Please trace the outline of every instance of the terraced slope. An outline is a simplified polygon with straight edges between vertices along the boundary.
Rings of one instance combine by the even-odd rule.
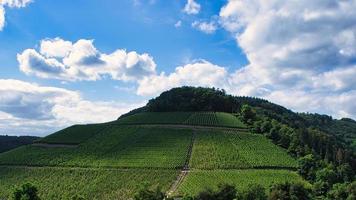
[[[145,113],[140,113],[132,115],[122,118],[117,121],[118,124],[131,124],[129,125],[136,124],[182,124],[194,113],[188,112],[143,112]]]
[[[108,126],[109,126],[110,123],[104,123],[102,124],[98,124],[78,125],[74,125],[70,127],[64,129],[50,135],[41,139],[39,142],[45,143],[58,144],[78,144],[85,141],[101,131]]]
[[[237,117],[233,115],[228,113],[214,112],[166,112],[143,112],[145,113],[140,113],[129,116],[122,118],[117,121],[118,124],[124,124],[128,125],[139,124],[168,124],[181,125],[204,126],[222,127],[243,128],[247,127]]]
[[[297,167],[297,162],[287,154],[285,150],[281,149],[263,136],[254,134],[229,131],[207,131],[203,132],[199,132],[196,136],[195,144],[194,144],[192,156],[190,164],[191,168],[198,169],[231,169],[254,168],[293,168]]]
[[[49,166],[91,167],[115,167],[126,168],[130,167],[135,168],[178,168],[183,166],[192,134],[191,130],[156,128],[145,128],[133,126],[113,126],[97,134],[80,145],[76,148],[47,148],[35,146],[25,146],[5,153],[0,155],[0,164],[5,165]]]
[[[12,197],[13,187],[15,186],[29,181],[35,184],[38,188],[41,199],[50,200],[55,200],[72,199],[73,196],[80,195],[88,199],[113,200],[111,199],[126,200],[132,198],[135,192],[140,188],[142,183],[146,183],[152,187],[161,186],[163,190],[167,190],[178,173],[176,170],[171,170],[125,169],[112,169],[108,170],[98,169],[83,169],[61,168],[49,168],[43,167],[39,168],[17,167],[0,167],[0,199],[9,199]]]
[[[272,182],[293,181],[301,181],[299,177],[292,171],[297,162],[283,150],[272,143],[262,135],[249,134],[243,123],[236,117],[227,113],[202,112],[196,113],[182,112],[180,113],[143,113],[130,116],[111,123],[73,126],[42,139],[43,146],[28,145],[0,154],[0,199],[8,197],[13,186],[28,181],[34,182],[39,188],[42,199],[68,199],[75,194],[79,194],[89,199],[127,199],[132,196],[141,183],[148,181],[151,186],[158,185],[162,186],[165,191],[174,186],[173,194],[194,194],[208,185],[214,187],[219,183],[225,182],[235,184],[239,187],[244,187],[252,181],[266,186]],[[229,127],[227,131],[222,131],[220,127]],[[76,144],[70,148],[62,144]],[[203,129],[199,126],[209,126]]]
[[[206,188],[216,189],[219,184],[227,183],[236,186],[240,191],[246,190],[250,184],[259,184],[267,188],[273,183],[286,182],[299,182],[308,185],[297,173],[287,170],[265,170],[248,169],[244,170],[196,170],[190,171],[188,175],[183,182],[176,192],[176,195],[182,196],[185,195],[195,195],[201,191]]]

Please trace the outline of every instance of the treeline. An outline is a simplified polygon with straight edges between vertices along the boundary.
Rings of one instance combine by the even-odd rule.
[[[230,95],[227,95],[225,91],[213,88],[191,87],[182,87],[178,88],[175,88],[168,91],[164,92],[156,98],[149,101],[146,106],[148,111],[152,112],[181,111],[179,112],[188,111],[215,111],[226,112],[230,113],[239,111],[240,105],[237,100],[237,99]]]
[[[1,136],[0,134],[0,153],[16,148],[23,145],[32,144],[35,140],[39,139],[39,137],[29,136]]]
[[[204,189],[196,195],[192,196],[187,195],[179,198],[183,200],[310,200],[314,199],[333,200],[352,200],[356,199],[356,181],[348,184],[335,184],[333,188],[327,192],[325,196],[321,198],[317,191],[316,191],[311,188],[300,183],[293,183],[285,182],[285,183],[272,184],[268,190],[259,184],[252,184],[245,190],[238,190],[235,186],[227,184],[220,184],[216,190],[209,188]],[[167,196],[164,191],[162,191],[160,187],[150,188],[147,184],[143,184],[140,190],[133,197],[134,200],[174,200],[175,198]],[[19,187],[15,188],[12,198],[14,200],[40,200],[38,193],[38,189],[33,184],[27,183]],[[86,198],[80,195],[76,194],[72,196],[71,200],[85,200]]]
[[[269,138],[276,144],[286,149],[291,154],[299,159],[299,164],[298,171],[301,176],[312,184],[313,195],[319,199],[328,199],[331,193],[340,193],[342,189],[346,194],[346,189],[355,179],[356,162],[355,153],[352,149],[347,148],[334,136],[324,132],[315,126],[309,126],[297,125],[292,126],[281,122],[270,117],[270,115],[265,115],[261,108],[253,108],[245,103],[241,110],[241,116],[245,123],[249,124],[252,132],[258,134],[262,134]],[[321,124],[325,120],[330,120],[327,118],[320,120]],[[338,199],[347,199],[339,197]]]

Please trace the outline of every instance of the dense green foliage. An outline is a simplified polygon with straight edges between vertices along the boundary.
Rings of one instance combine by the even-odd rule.
[[[91,199],[110,200],[115,199],[126,200],[133,196],[139,189],[141,183],[146,183],[153,188],[159,186],[161,186],[163,190],[167,190],[172,181],[177,177],[177,171],[172,170],[123,169],[109,169],[111,170],[95,169],[55,168],[32,168],[22,167],[20,168],[0,167],[0,199],[9,198],[12,196],[13,188],[16,185],[22,185],[23,183],[30,182],[37,186],[39,197],[42,199],[54,200],[71,199],[75,196],[82,196],[86,199]]]
[[[0,134],[0,153],[3,152],[16,148],[20,146],[30,144],[39,139],[39,137],[27,136],[1,136]]]
[[[208,88],[204,88],[198,87],[199,88],[189,87],[182,87],[180,88],[175,88],[163,93],[155,99],[150,100],[145,109],[152,112],[165,112],[180,111],[178,112],[187,111],[200,111],[225,112],[230,113],[239,111],[239,105],[234,97],[226,94],[224,90],[217,90]]]
[[[297,183],[292,184],[288,182],[284,183],[282,183],[273,185],[270,190],[269,199],[270,200],[311,200],[312,198],[311,190],[307,188],[305,188],[303,184]]]
[[[20,187],[16,188],[13,194],[13,200],[40,200],[37,193],[38,193],[38,191],[36,187],[30,183],[25,183]]]
[[[192,170],[184,180],[182,184],[178,189],[177,193],[183,195],[188,195],[193,196],[197,194],[205,188],[210,188],[216,190],[220,184],[228,184],[233,185],[240,190],[246,191],[252,184],[258,184],[262,185],[266,189],[274,183],[283,183],[287,181],[291,182],[302,183],[308,185],[297,173],[286,170],[261,170],[251,169],[249,170]]]
[[[302,113],[304,114],[300,114],[306,121],[308,125],[321,130],[324,132],[334,136],[340,141],[344,143],[345,145],[350,147],[356,150],[356,121],[351,119],[345,118],[344,118],[340,120],[332,119],[332,117],[326,115],[312,114],[308,114]]]
[[[196,139],[194,144],[190,166],[197,169],[227,169],[250,168],[261,168],[265,167],[276,168],[297,168],[297,161],[291,157],[281,148],[275,145],[263,136],[246,133],[237,133],[233,131],[205,131],[196,133]]]
[[[64,129],[50,135],[41,139],[39,142],[49,143],[56,144],[78,144],[92,137],[96,134],[105,129],[110,124],[90,124],[86,125],[74,125],[70,127]]]
[[[13,165],[51,166],[69,166],[92,167],[124,167],[147,168],[176,168],[180,167],[184,164],[192,135],[192,131],[188,130],[180,129],[152,128],[143,128],[132,126],[111,126],[111,127],[97,134],[80,145],[76,148],[47,148],[35,146],[26,146],[1,154],[0,155],[0,164]]]

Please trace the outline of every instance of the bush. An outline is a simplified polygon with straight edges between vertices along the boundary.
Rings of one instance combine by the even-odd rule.
[[[248,189],[240,196],[242,196],[241,199],[244,200],[267,200],[267,196],[265,192],[265,188],[262,186],[257,184],[255,185],[249,185]]]
[[[157,187],[153,190],[151,190],[147,184],[145,184],[134,197],[135,200],[164,200],[165,196],[166,195],[162,192],[160,187]]]
[[[301,184],[297,183],[294,184],[290,183],[286,182],[288,183],[278,184],[276,184],[271,187],[271,189],[268,200],[307,200],[312,199],[311,194],[312,193]]]
[[[27,184],[24,184],[20,187],[16,188],[13,194],[13,199],[16,200],[40,200],[37,193],[38,191],[36,187],[30,183],[25,183]]]

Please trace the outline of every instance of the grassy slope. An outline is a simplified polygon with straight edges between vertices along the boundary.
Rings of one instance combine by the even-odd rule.
[[[192,170],[189,174],[184,180],[182,184],[176,192],[179,195],[194,195],[206,188],[216,189],[218,185],[226,183],[234,185],[240,190],[246,190],[250,184],[260,184],[266,188],[267,188],[273,183],[289,181],[290,182],[300,182],[308,184],[302,180],[302,178],[295,173],[287,170],[261,170],[251,169],[249,170],[197,170]]]
[[[188,147],[190,143],[192,131],[188,130],[176,130],[161,128],[145,128],[122,126],[114,126],[96,135],[80,145],[78,148],[46,148],[34,146],[27,146],[16,149],[0,155],[0,164],[16,165],[49,166],[69,166],[92,167],[124,167],[145,168],[149,167],[158,168],[175,168],[183,165],[186,157]]]
[[[66,128],[48,136],[41,139],[40,142],[57,144],[55,143],[66,144],[76,144],[81,143],[90,138],[101,131],[109,125],[108,123],[106,124],[98,124],[78,125],[74,125],[70,127]]]
[[[138,169],[116,170],[71,169],[34,168],[18,168],[0,167],[0,199],[10,198],[15,185],[18,185],[29,181],[35,184],[38,188],[41,199],[59,200],[70,199],[76,194],[82,195],[88,199],[93,199],[108,200],[115,199],[126,200],[133,196],[142,183],[146,182],[151,186],[155,186],[160,185],[164,190],[168,189],[171,183],[176,177],[178,173],[176,170],[156,170]]]
[[[122,124],[180,124],[189,125],[210,126],[229,127],[246,128],[246,126],[235,116],[228,113],[200,112],[192,113],[194,112],[165,112],[161,113],[155,112],[143,112],[145,113],[140,113],[132,115],[119,119],[117,123]]]
[[[27,136],[4,136],[0,135],[0,153],[19,147],[23,145],[25,145],[30,144],[39,139],[40,139],[39,137]]]
[[[201,132],[197,135],[193,150],[190,164],[192,168],[201,169],[228,169],[245,168],[274,167],[278,168],[281,167],[290,167],[292,168],[297,166],[296,160],[292,158],[282,149],[272,143],[262,135],[257,135],[246,133],[240,133],[221,131],[208,131],[204,132]]]
[[[160,185],[167,189],[168,185],[173,182],[177,174],[174,168],[181,167],[184,163],[193,132],[187,129],[155,128],[123,125],[127,124],[185,124],[232,127],[245,127],[234,115],[226,113],[144,113],[122,118],[117,122],[106,124],[75,126],[64,130],[43,139],[44,142],[55,143],[79,144],[78,148],[48,148],[32,146],[26,146],[4,153],[0,155],[0,165],[20,165],[78,167],[93,167],[97,169],[41,168],[32,169],[20,167],[9,168],[0,166],[0,185],[5,186],[0,189],[0,194],[8,195],[11,186],[22,183],[27,180],[35,182],[38,186],[44,199],[65,199],[69,197],[79,188],[77,192],[90,199],[105,199],[126,198],[138,189],[135,185],[147,180]],[[220,182],[232,182],[239,187],[245,187],[248,182],[257,182],[266,186],[274,181],[297,180],[301,179],[294,173],[283,170],[251,170],[252,167],[296,167],[296,161],[288,156],[285,151],[274,145],[263,136],[244,133],[198,130],[195,141],[190,165],[193,169],[179,189],[181,193],[193,193],[203,188],[207,184],[214,187]],[[115,169],[108,170],[102,167],[119,168],[122,170]],[[198,171],[198,169],[214,169],[207,171]],[[244,167],[247,170],[236,170]],[[121,168],[129,168],[126,171]]]

